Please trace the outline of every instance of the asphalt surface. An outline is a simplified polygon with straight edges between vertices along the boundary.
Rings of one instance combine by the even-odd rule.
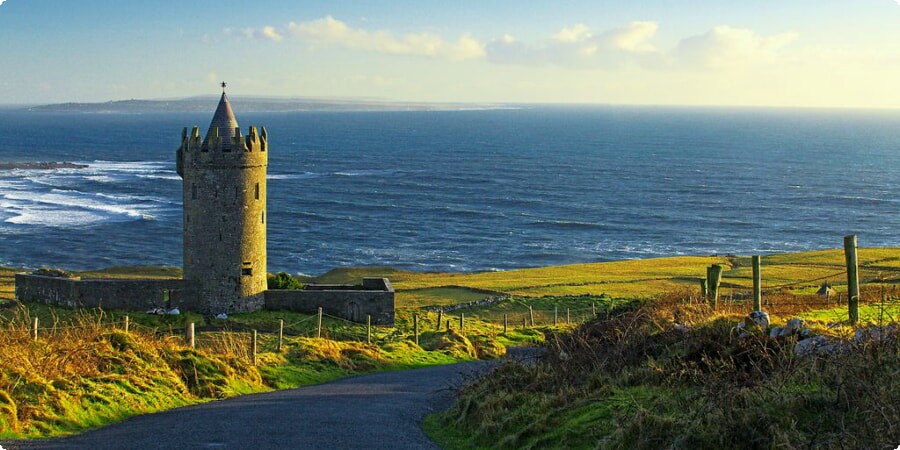
[[[476,361],[420,369],[355,376],[323,384],[267,393],[249,395],[130,418],[119,423],[66,438],[30,441],[0,441],[0,446],[7,450],[28,449],[263,449],[276,448],[299,449],[439,449],[421,430],[421,423],[427,414],[448,409],[453,403],[457,389],[500,363],[493,361]],[[521,349],[513,354],[517,359],[530,358],[533,352]]]

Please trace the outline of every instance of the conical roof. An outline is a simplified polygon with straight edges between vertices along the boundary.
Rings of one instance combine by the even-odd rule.
[[[207,142],[214,127],[218,127],[218,135],[224,142],[229,143],[231,138],[235,137],[235,129],[239,126],[233,112],[227,96],[223,90],[223,92],[209,127],[206,137],[205,142]]]

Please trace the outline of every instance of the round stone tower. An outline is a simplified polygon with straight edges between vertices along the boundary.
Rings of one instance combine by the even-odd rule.
[[[266,269],[266,200],[267,136],[265,127],[258,133],[256,127],[250,127],[246,138],[242,135],[223,87],[223,92],[205,138],[201,139],[198,127],[183,130],[181,146],[177,152],[177,170],[183,181],[183,255],[184,279],[197,283],[199,299],[199,309],[208,314],[254,311],[262,308],[267,287]]]

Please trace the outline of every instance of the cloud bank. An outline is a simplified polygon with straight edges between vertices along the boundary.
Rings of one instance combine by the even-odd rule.
[[[668,49],[662,49],[654,41],[660,26],[656,21],[635,21],[619,28],[597,31],[582,23],[560,29],[542,41],[524,42],[509,34],[484,42],[465,32],[455,40],[449,40],[437,34],[426,32],[399,35],[387,30],[370,30],[354,27],[329,15],[311,21],[289,23],[282,27],[266,26],[226,32],[257,40],[279,42],[288,37],[304,42],[313,49],[338,48],[392,55],[416,56],[453,61],[484,60],[497,64],[533,66],[555,66],[574,69],[612,69],[625,66],[634,66],[646,69],[682,69],[727,70],[774,62],[782,50],[796,40],[798,35],[792,32],[763,36],[749,29],[719,25],[707,32],[683,38]]]

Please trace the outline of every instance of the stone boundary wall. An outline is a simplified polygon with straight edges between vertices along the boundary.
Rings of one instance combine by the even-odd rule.
[[[317,290],[315,285],[303,290],[266,290],[265,295],[265,310],[282,310],[313,314],[317,313],[318,307],[322,307],[324,313],[356,322],[365,323],[367,315],[372,315],[372,324],[394,326],[394,319],[395,293],[389,281],[382,278],[368,278],[363,280],[363,290],[355,289],[343,289],[336,285],[328,285],[326,289]]]
[[[15,295],[17,300],[74,308],[80,307],[89,308],[96,307],[137,311],[143,312],[156,308],[170,309],[176,307],[182,310],[197,311],[197,289],[192,282],[178,279],[156,280],[104,279],[76,279],[42,276],[30,274],[15,274]]]

